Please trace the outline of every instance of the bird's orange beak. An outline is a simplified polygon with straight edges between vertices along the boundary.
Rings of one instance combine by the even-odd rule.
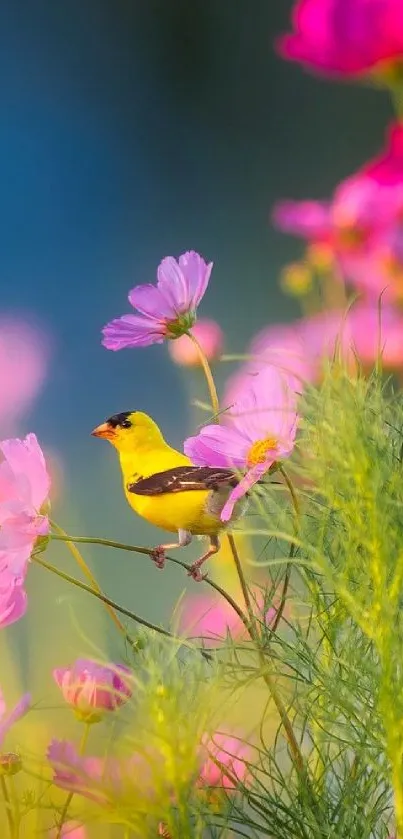
[[[105,422],[96,427],[91,433],[91,435],[97,437],[112,440],[115,438],[115,432],[113,428],[109,424]]]

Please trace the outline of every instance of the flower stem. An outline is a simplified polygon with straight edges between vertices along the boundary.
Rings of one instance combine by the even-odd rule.
[[[59,825],[57,830],[56,839],[61,839],[62,835],[63,826],[67,820],[69,808],[75,792],[70,792],[66,799],[61,815]],[[90,723],[86,723],[83,732],[80,744],[79,751],[80,757],[84,754],[88,739],[91,725]]]
[[[271,627],[271,633],[275,633],[277,629],[284,611],[291,574],[292,562],[295,552],[295,543],[291,541],[289,552],[288,561],[286,566],[280,604],[276,614],[275,619]],[[288,476],[282,465],[280,465],[279,470],[283,477],[289,491],[294,509],[294,514],[295,518],[294,525],[295,534],[298,535],[299,529],[300,510],[299,503],[294,487],[291,480]]]
[[[106,547],[110,547],[126,551],[133,552],[151,557],[154,552],[149,548],[141,547],[118,542],[117,541],[94,537],[67,536],[65,537],[54,535],[52,539],[63,541],[70,541],[76,543],[98,544]],[[228,593],[212,580],[207,577],[205,577],[203,582],[207,584],[223,597],[224,597],[242,621],[247,629],[249,624],[248,618],[243,611]],[[167,556],[165,561],[178,565],[187,571],[191,569],[190,565],[176,558]],[[141,619],[129,612],[114,604],[116,609],[141,623]],[[53,570],[60,575],[59,569],[54,569],[53,566],[48,567]],[[45,568],[49,565],[42,560],[40,562]],[[68,575],[63,575],[65,579]],[[75,581],[76,586],[79,581]],[[87,586],[84,590],[88,590]],[[37,561],[37,556],[34,560]],[[96,593],[91,590],[91,593]],[[84,585],[78,584],[82,587]]]
[[[199,342],[190,331],[186,333],[194,345],[197,350],[204,373],[209,391],[212,408],[215,416],[219,415],[219,402],[216,387],[209,363],[203,350]]]
[[[299,745],[295,736],[293,728],[285,707],[278,693],[273,680],[267,670],[265,658],[261,645],[261,641],[254,614],[245,577],[234,539],[232,534],[228,534],[228,540],[233,557],[238,577],[244,597],[249,619],[249,625],[248,629],[250,637],[256,648],[262,668],[262,676],[268,687],[273,700],[278,712],[287,737],[294,764],[299,774],[306,782],[308,781],[307,772]]]
[[[1,775],[0,778],[0,784],[4,801],[8,825],[9,829],[10,839],[15,839],[15,830],[14,821],[10,798],[8,792],[5,776]]]
[[[61,536],[63,536],[67,546],[84,575],[90,583],[93,590],[97,592],[103,600],[106,610],[118,629],[127,641],[128,639],[131,644],[132,643],[127,635],[126,629],[107,600],[103,598],[103,593],[91,571],[80,552],[74,544],[74,543],[66,539],[67,535],[53,520],[51,523],[52,528]]]

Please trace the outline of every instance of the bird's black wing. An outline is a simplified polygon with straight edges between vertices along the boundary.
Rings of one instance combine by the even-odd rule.
[[[240,482],[233,470],[223,468],[188,466],[181,466],[163,471],[127,484],[127,491],[134,494],[150,496],[196,490],[218,490],[221,484],[230,487],[234,487]]]

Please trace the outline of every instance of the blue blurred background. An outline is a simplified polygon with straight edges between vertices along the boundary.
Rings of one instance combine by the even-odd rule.
[[[100,344],[103,323],[129,310],[126,293],[134,284],[153,281],[160,258],[194,248],[216,264],[201,313],[222,323],[229,351],[243,351],[251,335],[265,324],[294,317],[299,311],[276,287],[280,266],[300,254],[300,246],[270,228],[269,213],[274,201],[283,197],[326,197],[336,183],[382,147],[384,128],[391,114],[388,98],[373,89],[326,82],[305,74],[298,66],[281,61],[273,52],[273,38],[287,28],[291,3],[281,0],[131,0],[70,0],[69,4],[42,0],[32,3],[1,2],[0,238],[1,313],[22,315],[40,325],[50,337],[52,350],[49,376],[40,397],[17,431],[35,430],[42,444],[62,458],[63,484],[57,511],[59,522],[70,531],[103,536],[153,545],[160,536],[134,518],[122,495],[117,461],[111,447],[88,436],[92,428],[112,413],[135,408],[151,412],[177,447],[192,429],[194,385],[191,375],[172,365],[165,347],[109,353]],[[165,620],[186,582],[183,573],[169,567],[162,576],[143,558],[117,554],[101,549],[84,552],[111,596],[151,619]],[[50,590],[41,569],[32,569],[28,583],[32,614],[42,625],[44,639],[51,625],[65,635],[69,615],[63,606],[85,602],[53,580]],[[64,546],[50,549],[48,559],[64,563]],[[205,396],[201,380],[198,396]]]

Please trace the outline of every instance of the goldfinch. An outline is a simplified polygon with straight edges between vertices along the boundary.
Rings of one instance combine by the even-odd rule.
[[[92,431],[93,436],[106,439],[116,448],[119,456],[125,494],[128,502],[135,512],[152,524],[168,531],[178,533],[178,541],[159,545],[154,549],[152,558],[159,569],[164,567],[166,551],[189,545],[194,535],[207,535],[210,539],[210,547],[190,568],[189,575],[199,582],[202,578],[200,569],[204,562],[219,550],[220,544],[218,534],[225,526],[220,519],[220,515],[231,491],[239,482],[236,473],[228,468],[199,467],[192,465],[188,457],[170,446],[165,440],[158,426],[147,414],[137,411],[132,412],[126,411],[112,416]],[[245,500],[236,504],[230,524],[242,515],[245,509]]]

